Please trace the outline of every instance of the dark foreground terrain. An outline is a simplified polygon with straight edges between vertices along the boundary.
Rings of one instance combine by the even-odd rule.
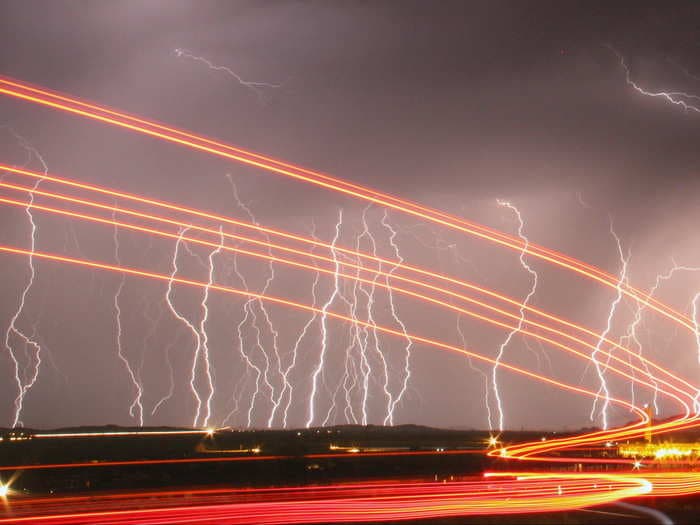
[[[381,427],[340,426],[327,428],[284,431],[240,431],[225,429],[208,432],[178,434],[187,429],[130,429],[114,427],[86,428],[35,432],[28,429],[2,432],[0,446],[0,480],[12,489],[0,516],[9,519],[28,516],[73,497],[70,509],[81,512],[92,507],[103,509],[116,494],[132,508],[174,505],[201,505],[222,502],[234,497],[226,490],[298,486],[317,487],[337,483],[369,482],[388,479],[428,481],[446,483],[466,478],[477,478],[485,471],[511,467],[505,461],[488,459],[484,454],[489,437],[487,433],[475,431],[441,430],[415,426]],[[660,523],[645,507],[661,510],[676,523],[700,523],[700,498],[648,499],[578,511],[522,516],[465,518],[423,521],[414,523],[463,524],[513,524]],[[509,432],[500,437],[505,443],[539,439],[551,434],[528,432]],[[153,436],[139,432],[160,432]]]

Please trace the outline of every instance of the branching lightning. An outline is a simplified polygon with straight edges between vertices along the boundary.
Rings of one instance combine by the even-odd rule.
[[[610,362],[609,357],[604,369],[596,356],[600,353],[603,343],[612,329],[612,323],[618,307],[623,297],[622,287],[627,279],[627,275],[629,256],[625,257],[620,239],[613,229],[613,223],[611,218],[610,223],[610,233],[615,240],[621,264],[616,295],[611,305],[609,310],[605,328],[601,334],[594,350],[591,355],[591,361],[594,365],[600,382],[600,387],[598,393],[604,392],[604,399],[600,411],[603,429],[608,430],[608,410],[610,402],[610,391],[605,376],[605,372]],[[590,414],[591,421],[595,419],[595,414],[599,398],[595,397]]]
[[[124,353],[123,342],[122,312],[120,304],[120,300],[122,291],[126,282],[126,277],[122,272],[114,297],[113,302],[115,313],[117,354],[120,361],[124,364],[132,384],[135,390],[135,396],[129,407],[129,414],[132,418],[136,418],[141,427],[144,423],[142,398],[143,394],[143,388],[140,379],[128,359]],[[115,259],[118,265],[122,265],[119,252],[119,246],[118,228],[116,225],[113,230],[114,252]],[[116,215],[116,208],[113,214],[113,219]]]
[[[536,292],[538,281],[538,273],[530,267],[525,259],[529,244],[529,239],[523,234],[524,224],[520,211],[510,202],[499,200],[498,204],[512,210],[516,215],[518,222],[518,235],[523,242],[523,248],[519,255],[519,259],[522,266],[532,277],[532,282],[530,290],[522,302],[519,310],[520,314],[517,326],[509,332],[504,342],[500,345],[496,360],[492,370],[492,385],[497,406],[499,430],[501,433],[504,429],[504,413],[502,401],[498,386],[497,377],[497,370],[503,358],[506,348],[509,344],[514,336],[521,330],[525,321],[525,309]]]
[[[681,107],[685,110],[700,113],[700,108],[695,101],[700,101],[700,96],[680,91],[649,91],[639,86],[636,82],[632,80],[630,70],[622,54],[612,47],[607,46],[618,58],[622,67],[625,72],[625,77],[626,83],[638,92],[643,95],[656,98],[660,98],[674,105]]]
[[[263,102],[264,92],[264,88],[275,89],[282,87],[282,84],[276,84],[265,82],[244,80],[240,75],[227,66],[222,66],[216,65],[204,57],[192,55],[188,50],[180,48],[174,50],[174,54],[179,58],[185,58],[205,64],[210,69],[216,71],[223,71],[232,77],[242,86],[256,94],[260,102]]]
[[[207,427],[212,414],[211,404],[215,392],[209,348],[209,336],[206,328],[209,316],[209,308],[208,303],[211,285],[214,283],[214,257],[220,253],[224,244],[223,228],[219,227],[220,237],[218,246],[208,254],[208,279],[201,302],[202,314],[199,330],[201,335],[201,354],[204,365],[204,371],[206,379],[208,391],[205,403],[204,414],[202,417],[200,426]],[[198,357],[196,353],[192,367],[192,371],[190,383],[192,390],[196,391],[195,384],[196,372]],[[194,426],[196,426],[199,419],[199,413],[196,414]]]
[[[331,245],[331,252],[335,262],[335,272],[333,280],[334,285],[332,293],[322,307],[321,320],[321,346],[319,354],[318,362],[311,376],[311,391],[309,397],[308,412],[308,416],[305,427],[310,428],[315,418],[317,389],[319,377],[324,367],[328,343],[328,311],[330,307],[334,302],[339,293],[340,280],[338,274],[340,269],[335,248],[341,234],[341,227],[343,220],[343,209],[338,210],[338,220],[335,227],[335,233]]]
[[[14,369],[14,378],[17,385],[17,395],[14,401],[14,412],[12,418],[12,427],[22,426],[21,417],[25,398],[30,389],[35,385],[38,379],[41,365],[41,354],[42,348],[34,335],[29,335],[17,326],[24,311],[28,296],[36,278],[36,269],[33,254],[36,248],[38,228],[32,213],[32,206],[34,202],[34,193],[30,190],[28,203],[25,210],[30,226],[30,252],[28,259],[29,277],[21,293],[18,306],[11,318],[5,334],[4,344],[9,356],[13,363]],[[11,340],[13,336],[19,338],[25,350],[29,347],[33,350],[35,359],[33,369],[29,377],[24,377],[20,370],[20,364],[16,354],[17,347],[13,345]],[[42,166],[44,175],[48,174],[48,167],[42,155],[23,137],[10,128],[6,127],[27,153],[29,162],[32,157],[36,158]],[[44,179],[38,178],[31,189],[36,190]]]
[[[394,413],[398,404],[401,400],[406,392],[411,375],[410,363],[411,349],[413,342],[408,333],[405,324],[398,315],[394,300],[393,293],[390,284],[390,279],[396,270],[400,267],[404,260],[400,253],[396,240],[397,232],[388,222],[388,213],[385,209],[380,223],[390,232],[389,242],[394,252],[397,262],[389,271],[385,277],[385,281],[388,288],[388,295],[391,313],[394,320],[401,328],[406,340],[406,344],[404,348],[405,355],[404,364],[404,375],[399,392],[394,398],[390,406],[389,412],[383,423],[393,425],[394,419]]]

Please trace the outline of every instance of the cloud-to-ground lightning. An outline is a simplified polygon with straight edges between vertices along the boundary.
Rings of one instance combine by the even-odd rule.
[[[166,302],[172,314],[182,323],[188,328],[192,335],[195,345],[193,362],[196,362],[201,350],[202,338],[200,333],[193,323],[177,310],[173,302],[174,285],[179,270],[178,259],[180,247],[183,242],[182,238],[188,230],[187,228],[181,228],[174,250],[171,265],[172,269],[165,296]],[[192,393],[195,399],[196,406],[193,424],[196,428],[198,422],[202,405],[202,399],[200,394],[195,387],[194,381],[190,381],[190,385]]]
[[[142,402],[143,388],[141,381],[124,352],[123,343],[122,311],[120,303],[121,295],[126,282],[126,276],[122,273],[118,285],[114,295],[113,304],[115,312],[117,356],[126,369],[130,380],[135,391],[134,399],[129,407],[129,414],[132,418],[136,418],[141,427],[144,423],[144,411]],[[114,252],[115,260],[119,266],[121,264],[118,228],[115,224],[113,231]],[[116,210],[113,214],[113,220],[116,215]]]
[[[639,418],[623,427],[603,432],[594,432],[582,435],[569,436],[540,443],[528,443],[493,449],[490,453],[495,456],[540,460],[570,462],[573,458],[564,456],[546,457],[545,453],[579,445],[598,443],[603,439],[627,439],[641,436],[646,429],[647,415],[638,407],[624,399],[615,399],[606,388],[605,394],[568,384],[536,372],[519,368],[505,361],[495,361],[480,354],[447,343],[439,339],[431,339],[419,334],[409,333],[407,328],[392,320],[392,328],[379,325],[380,318],[371,314],[374,303],[374,290],[386,290],[390,293],[398,292],[405,293],[397,286],[387,288],[383,286],[387,282],[397,282],[405,269],[401,263],[395,265],[389,278],[386,273],[374,272],[374,276],[355,281],[364,283],[362,287],[358,286],[367,305],[367,317],[363,319],[353,315],[349,316],[338,312],[337,303],[343,291],[340,282],[345,286],[350,276],[341,273],[343,265],[347,263],[349,258],[344,259],[340,247],[335,247],[339,243],[342,218],[342,211],[336,226],[336,234],[330,247],[334,269],[333,273],[335,289],[322,308],[292,301],[288,298],[266,295],[267,285],[262,293],[248,289],[243,278],[244,290],[228,288],[213,278],[213,255],[216,250],[222,251],[228,248],[223,246],[223,232],[219,230],[221,240],[218,247],[210,243],[209,274],[208,282],[188,278],[180,273],[177,265],[178,249],[182,243],[195,242],[195,240],[185,239],[186,228],[180,229],[175,248],[171,275],[156,273],[152,270],[141,268],[126,268],[121,265],[105,264],[87,260],[82,256],[78,259],[65,256],[36,252],[35,257],[87,268],[97,268],[130,276],[155,279],[161,282],[168,282],[168,292],[166,298],[173,313],[182,321],[187,321],[178,316],[170,300],[175,283],[192,287],[199,290],[226,292],[232,297],[244,297],[247,304],[263,303],[269,306],[273,304],[297,309],[321,317],[322,344],[319,362],[314,370],[312,400],[314,395],[321,396],[316,390],[316,379],[324,380],[325,355],[330,355],[330,320],[342,322],[342,326],[361,327],[365,335],[365,348],[367,348],[367,338],[374,334],[375,350],[379,350],[378,334],[391,336],[402,342],[409,340],[421,347],[439,348],[486,363],[494,367],[494,383],[496,366],[542,382],[553,387],[557,387],[569,392],[587,395],[598,401],[623,407],[633,412]],[[665,488],[670,493],[678,493],[687,490],[697,493],[700,488],[696,474],[679,471],[672,475],[664,472],[656,472],[649,474],[645,472],[602,474],[583,473],[579,472],[572,476],[560,473],[552,480],[552,473],[509,473],[509,486],[520,487],[531,481],[539,490],[546,486],[548,496],[538,499],[539,508],[530,500],[524,508],[542,510],[543,505],[551,504],[554,508],[566,508],[570,506],[598,503],[602,501],[613,501],[619,497],[663,492],[666,482],[666,487],[679,481],[673,488]],[[555,321],[555,317],[547,317],[543,312],[525,317],[526,312],[534,311],[527,304],[534,294],[537,283],[537,274],[528,264],[525,256],[535,252],[541,260],[546,256],[562,265],[566,264],[579,275],[596,276],[601,284],[610,285],[609,276],[590,266],[580,265],[572,259],[540,248],[533,248],[523,233],[524,225],[518,210],[509,205],[518,216],[520,227],[518,231],[519,241],[515,243],[494,233],[494,237],[511,247],[520,247],[520,261],[533,277],[533,288],[524,301],[517,303],[508,303],[514,307],[519,304],[520,314],[517,325],[506,324],[484,315],[482,320],[507,330],[510,334],[501,349],[501,355],[507,344],[516,334],[537,337],[537,333],[529,332],[529,328],[539,320]],[[562,331],[557,332],[555,339],[546,341],[565,351],[574,354],[581,358],[588,358],[581,349],[593,348],[596,357],[607,356],[607,361],[604,365],[605,372],[618,374],[630,381],[635,381],[647,387],[656,388],[657,384],[646,382],[644,377],[638,377],[634,374],[641,369],[633,367],[633,361],[622,362],[622,370],[615,368],[622,360],[606,351],[604,347],[609,330],[599,336],[597,348]],[[665,371],[659,371],[659,391],[678,403],[682,415],[667,421],[654,423],[651,428],[653,432],[663,432],[674,429],[691,428],[698,425],[698,418],[690,414],[688,398],[694,399],[697,404],[697,389],[680,380],[667,390],[662,378],[675,377]],[[625,270],[623,277],[618,277],[615,287],[619,303],[625,294],[636,299],[675,321],[677,325],[689,328],[697,338],[697,318],[690,320],[685,315],[680,316],[648,295],[637,292],[628,285]],[[489,493],[481,499],[467,500],[462,492],[458,512],[463,513],[482,511],[487,507],[499,512],[523,510],[509,499],[504,503],[503,493],[495,494]],[[261,347],[263,357],[269,362],[264,376],[270,395],[271,406],[283,398],[284,387],[275,388],[271,379],[275,372],[266,373],[272,368],[269,361],[270,355]],[[453,304],[437,301],[434,296],[417,294],[412,296],[425,305],[440,306],[452,311]],[[198,331],[192,322],[185,322],[198,339],[196,357],[201,349],[201,336],[207,327],[201,323]],[[269,334],[274,334],[273,319],[269,317],[259,324],[253,322],[254,328],[258,328],[258,343],[260,344],[260,327],[265,327],[267,322]],[[12,247],[0,246],[3,253],[25,256],[28,251]],[[377,193],[362,193],[361,198],[371,197],[377,200],[384,197]],[[313,515],[321,522],[326,516],[317,506],[313,508],[319,513]],[[358,272],[368,273],[373,270],[368,263],[365,267],[356,266]],[[439,217],[449,227],[454,224],[449,216],[445,215]],[[356,511],[357,501],[347,501],[349,512]],[[328,269],[307,265],[306,270],[321,272]],[[384,382],[384,390],[388,393],[388,374],[385,367]],[[265,258],[265,254],[258,253],[256,260],[266,260],[271,263],[272,258]],[[619,252],[626,268],[626,260],[623,256],[620,241],[617,239]],[[698,295],[693,300],[693,314],[697,314],[697,305]],[[277,353],[277,370],[283,370],[279,353]],[[393,268],[374,258],[380,268]],[[574,324],[563,325],[577,332],[580,328]],[[158,236],[163,233],[154,229],[147,233]],[[625,459],[620,464],[629,467],[633,464]],[[381,372],[372,379],[382,381]],[[476,489],[476,485],[467,485],[466,490]],[[620,493],[614,493],[613,485],[620,488]],[[583,461],[596,458],[578,458],[574,461]],[[204,310],[207,299],[206,295],[201,304]],[[608,319],[608,326],[612,323],[613,311]],[[577,490],[585,495],[576,499]],[[439,216],[426,213],[431,220]],[[443,292],[437,289],[431,289],[441,296]],[[606,484],[607,488],[599,488],[599,484]],[[634,466],[640,467],[639,461],[635,461]],[[366,385],[364,391],[365,396],[369,389]],[[543,326],[537,327],[546,330],[550,327]],[[252,311],[262,313],[257,307]],[[311,421],[315,420],[312,411]],[[224,223],[216,220],[217,225]],[[510,321],[516,316],[511,314]],[[626,479],[625,474],[633,477]],[[392,204],[399,202],[393,199]],[[679,488],[682,483],[688,484]],[[303,518],[308,519],[306,513]],[[680,389],[677,384],[683,385]],[[413,494],[419,496],[423,493]]]
[[[209,253],[208,260],[208,283],[204,290],[203,296],[201,301],[202,315],[199,328],[201,336],[201,353],[208,390],[204,406],[204,413],[201,418],[201,426],[206,427],[209,423],[212,413],[212,401],[215,391],[213,380],[212,367],[209,348],[209,335],[207,329],[207,324],[209,317],[209,307],[208,302],[210,294],[210,287],[214,283],[215,269],[214,260],[215,256],[221,253],[224,243],[223,229],[220,225],[220,238],[218,246]],[[198,357],[196,354],[192,366],[192,371],[190,383],[192,389],[195,390],[196,371],[198,362]],[[197,413],[194,424],[196,427],[199,420]]]
[[[263,355],[265,362],[265,366],[262,372],[263,379],[270,392],[271,409],[267,422],[267,427],[271,428],[285,392],[291,389],[288,378],[289,369],[283,366],[279,345],[279,334],[273,323],[269,312],[263,301],[246,302],[246,307],[251,309],[250,311],[256,336],[257,346]],[[270,336],[276,365],[277,375],[281,378],[282,386],[278,389],[274,388],[274,378],[271,378],[270,365],[270,360],[262,340],[262,331],[258,323],[258,315],[252,308],[257,307],[265,322],[265,327]],[[252,211],[241,199],[231,173],[226,175],[231,187],[233,196],[237,206],[245,212],[253,225],[259,225]],[[267,243],[267,252],[270,257],[268,264],[268,273],[261,291],[263,295],[268,291],[276,276],[272,256],[272,250],[269,245],[270,241],[269,235],[265,233],[263,236]],[[242,281],[244,280],[236,265],[236,272]]]
[[[14,377],[17,387],[17,394],[14,401],[14,412],[12,418],[12,426],[14,427],[22,424],[21,417],[26,395],[35,384],[38,379],[41,366],[41,354],[42,348],[35,335],[29,335],[18,326],[26,305],[28,296],[36,280],[36,269],[33,254],[36,248],[38,229],[32,210],[35,196],[30,190],[28,203],[25,210],[30,226],[30,252],[27,258],[28,262],[29,276],[21,293],[17,308],[11,318],[5,333],[4,345],[14,366]],[[34,365],[28,378],[22,372],[17,354],[18,346],[11,341],[13,337],[18,338],[26,351],[28,347],[34,350]],[[29,162],[34,157],[41,163],[44,175],[48,173],[48,167],[42,155],[23,137],[10,127],[6,127],[27,153]],[[37,178],[31,190],[37,190],[43,179]]]
[[[388,213],[385,209],[380,223],[390,232],[389,243],[393,249],[397,264],[391,268],[387,274],[385,279],[388,289],[388,296],[391,314],[395,322],[398,324],[405,335],[406,341],[404,349],[405,354],[403,370],[404,370],[404,376],[401,382],[399,392],[395,395],[383,424],[393,425],[394,419],[394,414],[397,406],[401,401],[408,387],[411,375],[410,361],[411,353],[411,348],[413,343],[407,332],[406,326],[402,319],[399,317],[390,285],[390,280],[395,271],[400,267],[404,260],[400,253],[398,245],[396,241],[397,231],[388,223]]]
[[[316,402],[319,378],[325,364],[327,348],[329,342],[328,325],[328,310],[335,301],[339,293],[340,283],[339,274],[339,262],[335,263],[335,274],[333,280],[333,290],[329,297],[324,303],[321,310],[321,318],[320,322],[321,330],[321,344],[319,352],[318,361],[311,376],[311,390],[309,395],[308,410],[308,416],[305,425],[307,428],[311,427],[316,416]],[[335,233],[331,245],[331,251],[334,258],[337,257],[334,248],[341,234],[341,227],[343,220],[343,209],[338,210],[338,220],[335,227]]]
[[[508,201],[499,200],[497,204],[508,208],[513,211],[517,218],[518,222],[518,235],[523,242],[523,248],[519,256],[519,260],[522,266],[530,275],[532,279],[530,290],[523,300],[520,307],[520,315],[517,326],[509,332],[505,339],[500,346],[497,354],[496,361],[492,369],[492,384],[498,416],[498,430],[502,432],[505,428],[503,405],[498,385],[497,371],[502,360],[506,349],[513,337],[521,331],[525,320],[525,307],[530,301],[536,292],[538,281],[538,274],[527,262],[525,258],[529,242],[528,238],[524,235],[524,222],[521,214],[518,208]]]
[[[600,387],[598,393],[604,393],[604,399],[601,406],[600,415],[602,422],[602,426],[604,430],[608,430],[608,411],[610,395],[610,390],[605,375],[605,371],[607,364],[603,367],[597,357],[600,352],[603,343],[612,329],[613,320],[615,316],[618,306],[622,300],[623,296],[622,287],[627,279],[629,256],[625,256],[620,238],[614,231],[612,219],[610,219],[610,232],[616,243],[617,250],[621,265],[616,295],[611,304],[606,321],[606,325],[599,338],[595,348],[591,355],[591,362],[594,364],[598,378],[600,382]],[[597,405],[599,398],[595,398],[593,402],[590,414],[591,421],[594,421]]]
[[[471,357],[467,356],[467,362],[470,369],[478,374],[482,378],[484,394],[484,407],[487,417],[488,429],[490,432],[494,430],[492,414],[490,403],[490,383],[488,374],[483,370],[475,365]],[[461,315],[458,315],[457,322],[457,331],[460,337],[461,342],[464,349],[468,348],[465,335],[461,326]],[[495,446],[495,442],[491,445]]]

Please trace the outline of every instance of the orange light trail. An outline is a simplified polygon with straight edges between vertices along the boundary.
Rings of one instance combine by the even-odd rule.
[[[124,208],[50,192],[4,182],[0,182],[0,187],[21,191],[28,191],[51,198],[145,219],[192,229],[219,236],[218,230]],[[340,260],[340,265],[367,273],[389,277],[463,300],[513,319],[520,319],[516,315],[483,302],[456,292],[397,274],[392,274]],[[190,213],[189,209],[105,189],[6,166],[0,164],[0,168],[15,174],[43,178],[48,181],[64,183],[117,197],[153,204],[157,202],[163,208]],[[66,215],[86,220],[123,227],[138,231],[176,239],[179,235],[108,219],[100,218],[34,204],[35,209]],[[407,265],[400,265],[401,269],[406,269],[453,283],[515,306],[520,307],[520,303],[509,297],[476,285]],[[334,264],[333,259],[313,253],[230,233],[224,232],[225,237],[287,252]],[[618,343],[604,337],[603,341],[680,383],[689,389],[697,390],[694,386],[644,357],[622,346]],[[259,253],[239,248],[223,247],[224,250],[262,258],[328,274],[333,272],[327,269],[316,268],[297,261],[275,257],[267,253]],[[260,226],[216,216],[210,218],[249,228],[254,228],[318,246],[330,249],[329,245],[312,239],[262,228]],[[591,330],[526,304],[525,309],[542,317],[596,338],[600,335]],[[543,329],[594,350],[594,345],[574,336],[526,318],[525,324]],[[438,301],[392,285],[392,290],[422,298],[467,315],[474,316],[472,312],[464,310],[444,301]],[[397,264],[395,262],[347,249],[335,248],[339,251],[375,260],[381,264]],[[186,236],[186,241],[214,248],[217,244]],[[651,377],[649,372],[623,361],[615,356],[611,358],[645,375]],[[350,274],[342,274],[342,278],[358,280],[371,284],[375,282]],[[534,337],[549,343],[551,340],[522,329],[523,334]],[[20,201],[0,198],[0,202],[20,206]],[[512,330],[514,326],[499,324],[503,328]],[[377,282],[376,287],[390,288]],[[610,355],[607,351],[602,354]]]
[[[457,306],[453,304],[402,288],[385,284],[361,277],[357,274],[339,273],[337,274],[343,278],[371,284],[379,288],[387,289],[461,313],[507,330],[512,330],[514,326]],[[185,240],[192,243],[217,248],[219,244],[190,237],[126,223],[113,219],[101,218],[49,207],[33,203],[33,209],[121,227],[168,238]],[[253,257],[266,259],[311,271],[317,271],[333,276],[333,271],[299,262],[272,256],[266,253],[254,252],[236,247],[222,246],[222,250],[241,254]],[[523,328],[518,331],[527,336],[532,337],[586,360],[589,356],[555,340]],[[571,340],[593,350],[593,345],[564,332],[533,321],[526,321],[526,324],[534,326]],[[441,290],[449,294],[513,319],[519,319],[516,315],[468,297]],[[605,351],[599,353],[632,370],[651,377],[649,373],[625,360]],[[656,386],[611,366],[607,367],[619,375],[650,388],[656,388]],[[692,404],[695,398],[686,391],[655,376],[654,381],[665,385],[688,398],[688,402]],[[690,410],[689,405],[676,395],[663,391],[678,402],[688,416]],[[26,207],[25,202],[0,197],[0,203]],[[0,182],[0,187],[24,190],[31,189]],[[60,198],[59,195],[36,189],[35,194]],[[102,206],[109,209],[129,214],[129,210],[112,206]],[[436,288],[413,280],[401,278],[412,283],[430,288]],[[638,357],[638,355],[618,345],[619,349]],[[647,362],[663,372],[667,372],[648,360]],[[367,270],[381,275],[386,273],[374,270]],[[68,199],[74,202],[77,199]]]
[[[486,473],[487,481],[442,484],[418,483],[389,483],[330,486],[325,497],[318,497],[325,490],[283,489],[268,492],[276,496],[268,500],[196,506],[171,505],[164,508],[70,513],[0,519],[0,523],[38,522],[64,524],[98,520],[102,523],[152,523],[160,520],[172,523],[317,523],[332,521],[382,521],[493,513],[540,512],[580,508],[647,494],[667,496],[700,493],[700,473],[683,471],[632,472],[609,473]],[[695,334],[694,323],[690,318],[600,269],[550,249],[531,244],[526,247],[521,239],[412,202],[167,126],[8,79],[0,78],[0,93],[130,130],[178,145],[259,168],[392,209],[524,253],[618,290]],[[641,436],[648,431],[660,433],[698,426],[698,413],[692,416],[689,404],[673,392],[658,390],[682,405],[685,415],[651,426],[646,412],[626,401],[612,397],[608,400],[635,413],[640,420],[619,428],[543,441],[503,446],[487,452],[491,456],[522,460],[577,463],[617,463],[639,467],[639,461],[553,456],[545,454],[607,441]],[[41,252],[31,252],[36,258],[201,288],[256,299],[285,307],[323,314],[336,320],[367,327],[388,335],[403,338],[406,333],[278,297],[138,269]],[[8,172],[145,204],[173,212],[257,230],[290,241],[337,250],[380,263],[385,259],[294,235],[171,204],[7,166],[0,167]],[[668,383],[606,352],[612,359],[665,385],[693,403],[699,391],[689,383],[634,352],[605,339],[610,346],[628,353],[678,384]],[[115,210],[130,216],[171,225],[190,225],[171,218],[148,214],[38,189],[34,194],[98,209]],[[171,232],[33,203],[32,208],[170,238],[178,237]],[[473,298],[408,276],[392,274],[391,279],[463,300],[511,319],[514,314]],[[521,303],[496,292],[426,270],[402,264],[400,270],[450,283],[520,308]],[[567,391],[601,399],[601,394],[506,363],[498,363],[503,369]],[[387,284],[387,288],[426,302],[464,313],[503,328],[512,328],[507,323],[454,306],[435,297]],[[435,339],[409,334],[414,342],[494,364],[495,360]],[[331,259],[294,248],[231,235],[239,240],[327,262]],[[527,305],[527,310],[564,327],[592,336],[598,336],[590,330]],[[526,324],[590,348],[590,343],[556,328],[527,319]],[[581,357],[590,357],[561,342],[526,329],[521,332]],[[268,259],[308,270],[329,273],[326,268],[268,254]],[[190,458],[184,461],[235,461],[273,459],[279,456],[247,456],[231,458]],[[0,245],[0,252],[28,256],[29,250]],[[376,275],[387,275],[378,270],[342,262],[345,266]],[[609,365],[611,371],[651,388],[647,383]],[[236,248],[229,251],[265,259],[265,254]],[[136,461],[90,464],[96,466],[150,464]],[[32,188],[3,182],[0,186],[17,191],[28,191]],[[4,204],[27,206],[26,202],[0,197]],[[186,241],[214,246],[210,241],[186,237]],[[363,280],[357,271],[342,278]],[[212,234],[213,229],[196,225],[196,230]],[[28,469],[52,468],[52,465],[29,465]],[[178,462],[183,460],[145,460],[159,462]],[[322,454],[308,457],[332,457]]]
[[[124,128],[177,144],[263,169],[391,208],[467,234],[472,235],[533,256],[592,279],[608,287],[618,289],[617,278],[597,268],[555,251],[532,245],[525,247],[520,239],[505,234],[426,207],[313,171],[305,169],[212,140],[93,104],[38,88],[6,78],[0,77],[0,93]],[[693,331],[692,320],[645,293],[623,284],[622,289],[625,294]]]

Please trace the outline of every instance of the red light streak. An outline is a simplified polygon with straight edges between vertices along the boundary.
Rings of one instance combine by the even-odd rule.
[[[451,483],[447,485],[423,483],[395,483],[331,486],[325,493],[328,497],[319,497],[320,488],[309,492],[309,497],[298,497],[304,490],[295,488],[264,492],[275,496],[264,501],[133,510],[73,513],[0,519],[0,523],[34,522],[63,524],[97,520],[104,523],[318,523],[332,521],[378,521],[492,513],[539,512],[578,508],[645,494],[668,496],[700,492],[700,473],[682,471],[660,472],[610,473],[488,473],[487,478],[516,478],[508,480]],[[377,204],[525,253],[615,289],[619,286],[616,278],[597,268],[560,253],[535,245],[524,246],[520,239],[399,198],[176,129],[0,77],[0,93],[106,123],[193,149],[253,166]],[[545,456],[550,452],[643,435],[648,417],[643,411],[622,399],[609,400],[638,414],[640,421],[620,428],[493,449],[487,454],[521,460],[554,462],[635,464],[630,460]],[[207,287],[214,291],[254,298],[282,306],[320,313],[320,309],[284,299],[149,271],[33,251],[36,258],[202,288]],[[7,171],[206,219],[256,229],[284,239],[328,248],[327,244],[288,233],[265,229],[200,211],[15,168],[1,167]],[[625,283],[623,293],[694,333],[694,325],[688,317]],[[643,357],[632,353],[637,359],[681,385],[670,384],[612,355],[613,359],[671,388],[693,402],[699,390]],[[177,236],[170,232],[32,203],[32,208],[172,238]],[[684,416],[648,428],[656,434],[698,426],[698,415],[691,417],[688,403],[669,391],[659,390],[682,404]],[[500,294],[429,271],[401,264],[400,269],[470,289],[520,308],[525,306]],[[390,278],[458,298],[512,319],[510,313],[467,296],[398,274],[392,274]],[[502,368],[558,388],[596,398],[602,395],[502,362]],[[279,456],[247,456],[231,458],[194,458],[190,460],[157,460],[96,463],[89,466],[139,465],[176,462],[237,461],[275,459]],[[430,296],[391,285],[391,290],[481,319],[504,328],[512,328],[504,322],[465,310]],[[495,360],[433,339],[408,334],[415,343],[453,352],[493,364]],[[94,208],[113,210],[105,204],[36,189],[35,194]],[[397,337],[406,337],[404,332],[362,322],[331,311],[322,313],[335,320],[363,325]],[[542,311],[526,307],[539,316],[587,335],[596,335],[592,331]],[[589,343],[559,329],[527,319],[526,324],[590,347]],[[329,262],[327,258],[285,246],[238,237],[249,242]],[[173,219],[119,208],[126,215],[173,225],[185,225]],[[563,343],[523,329],[523,333],[580,356],[588,357]],[[269,255],[271,259],[308,270],[329,273],[327,269]],[[26,465],[26,469],[78,467],[86,464]],[[0,252],[28,255],[30,251],[1,245]],[[236,248],[237,253],[264,258],[265,254]],[[2,188],[25,191],[29,188],[3,182]],[[378,262],[385,262],[377,257],[336,248]],[[26,202],[0,198],[6,204],[26,206]],[[376,454],[413,455],[434,452],[395,452]],[[625,378],[636,379],[622,370],[608,367]],[[188,242],[217,246],[210,242],[187,238]],[[368,273],[381,274],[379,270],[356,267]],[[343,274],[343,278],[365,279],[359,275]],[[212,233],[213,229],[197,226],[197,230]],[[610,342],[613,347],[629,352],[620,345]],[[318,458],[342,455],[309,455]]]

